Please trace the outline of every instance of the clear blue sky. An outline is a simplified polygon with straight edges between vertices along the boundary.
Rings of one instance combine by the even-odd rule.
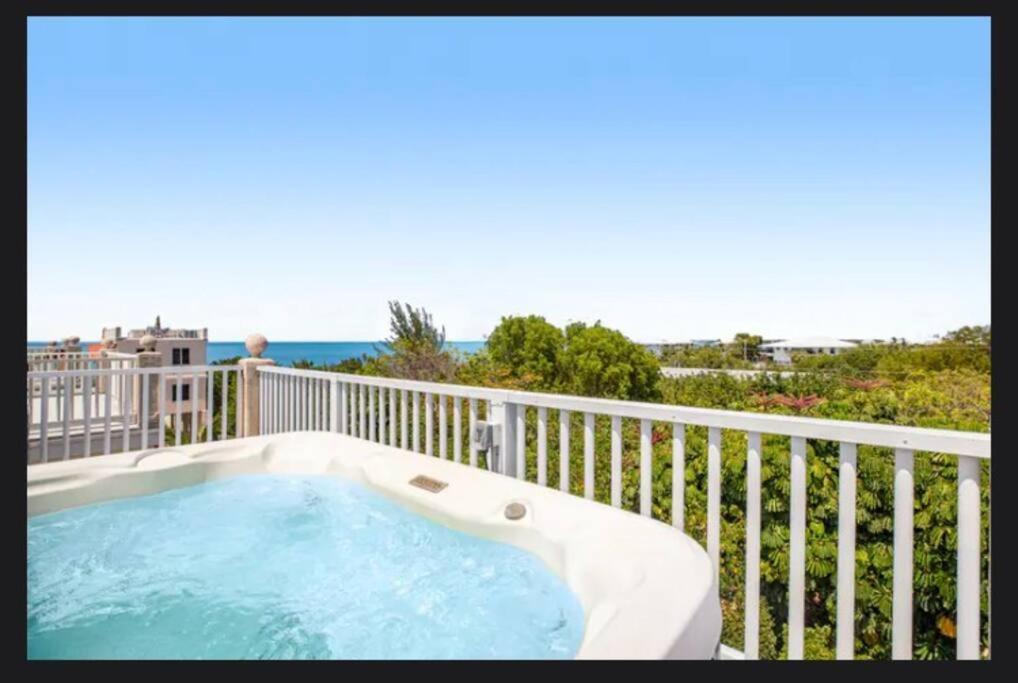
[[[506,314],[542,314],[554,323],[601,320],[642,342],[720,337],[747,330],[768,336],[924,337],[961,325],[990,322],[990,25],[988,19],[704,19],[518,19],[36,18],[28,26],[28,339],[97,338],[103,325],[143,326],[158,313],[172,326],[209,327],[212,339],[233,340],[257,330],[276,340],[377,339],[386,335],[388,298],[426,306],[454,339],[480,339]]]

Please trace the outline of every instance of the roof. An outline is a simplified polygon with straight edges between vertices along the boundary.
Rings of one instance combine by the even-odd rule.
[[[800,338],[782,340],[760,345],[760,348],[788,348],[792,349],[801,348],[853,348],[857,346],[855,343],[824,336],[813,336]]]

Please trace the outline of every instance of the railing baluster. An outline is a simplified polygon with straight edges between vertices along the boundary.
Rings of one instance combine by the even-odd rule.
[[[64,377],[63,386],[63,442],[64,446],[63,451],[63,459],[66,460],[70,458],[70,425],[71,405],[73,402],[73,379],[70,375]]]
[[[139,379],[142,386],[142,409],[138,410],[137,421],[137,425],[142,437],[142,449],[143,451],[149,448],[149,424],[151,421],[149,418],[149,373],[142,373]],[[93,441],[88,429],[86,428],[86,441]]]
[[[353,435],[358,438],[365,438],[362,429],[364,425],[363,416],[364,407],[362,402],[364,398],[364,392],[363,385],[359,384],[354,384],[352,388],[353,401],[353,407],[354,413],[352,414],[353,426]]]
[[[672,525],[680,530],[684,530],[685,504],[685,423],[672,423],[673,433],[672,441],[673,447],[672,480]]]
[[[305,384],[307,396],[305,403],[305,412],[307,416],[305,422],[305,431],[313,431],[317,429],[317,394],[316,379],[312,377],[305,378]]]
[[[855,586],[856,504],[856,477],[857,447],[854,443],[841,442],[839,446],[838,547],[837,569],[836,654],[838,659],[849,660],[854,658]]]
[[[293,376],[289,376],[289,390],[290,395],[289,408],[289,431],[294,432],[300,431],[300,392],[299,377]]]
[[[351,425],[354,421],[350,419],[350,382],[343,382],[339,388],[339,399],[340,407],[339,430],[342,434],[349,435],[351,430],[353,429]]]
[[[103,455],[109,455],[112,451],[111,439],[112,425],[112,388],[115,384],[114,380],[114,376],[111,374],[106,376],[104,403],[104,428]]]
[[[360,384],[358,391],[359,426],[358,436],[362,439],[368,439],[367,425],[366,402],[366,396],[367,390],[365,384]]]
[[[91,428],[92,420],[92,403],[91,399],[92,387],[92,378],[89,374],[83,377],[83,414],[84,418],[83,441],[83,457],[87,458],[91,456],[92,434]]]
[[[340,388],[341,415],[340,420],[340,432],[350,436],[352,428],[352,421],[350,416],[351,406],[351,384],[347,382],[342,382]]]
[[[377,418],[376,411],[376,398],[377,388],[369,385],[367,389],[368,397],[368,440],[373,442],[377,440],[376,425]]]
[[[893,537],[894,545],[893,568],[892,622],[892,659],[900,660],[912,658],[912,620],[913,548],[913,450],[900,448],[895,450],[894,509],[894,522]]]
[[[181,384],[182,375],[178,372],[175,376],[175,386],[176,390],[174,411],[175,409],[175,445],[180,447],[182,440],[182,433],[183,429],[182,420],[182,382]]]
[[[259,370],[259,376],[264,377],[264,387],[261,393],[263,395],[265,410],[263,415],[260,419],[260,426],[261,434],[271,434],[275,433],[274,425],[275,409],[275,385],[276,375],[271,373],[267,367],[265,370]]]
[[[319,429],[323,431],[333,431],[332,424],[332,391],[331,387],[332,381],[328,379],[320,379],[318,380],[319,392]]]
[[[155,375],[157,383],[158,422],[157,437],[157,443],[159,448],[165,448],[165,443],[166,393],[166,375],[159,373]]]
[[[198,416],[199,376],[196,371],[191,378],[190,400],[191,402],[191,444],[198,443],[198,429],[199,421]]]
[[[595,420],[595,414],[587,412],[584,415],[584,497],[588,499],[593,499],[594,495],[594,448],[595,442],[594,438]]]
[[[228,403],[229,381],[229,373],[226,369],[221,372],[221,409],[220,422],[221,432],[220,437],[222,441],[228,439]]]
[[[334,431],[332,418],[334,401],[333,400],[332,389],[333,379],[318,378],[318,383],[319,397],[318,395],[319,411],[319,429],[323,431]]]
[[[980,602],[981,580],[980,559],[981,537],[980,514],[980,461],[976,458],[960,456],[958,460],[958,512],[957,549],[957,658],[965,660],[980,659]]]
[[[525,404],[516,404],[516,428],[515,432],[516,442],[515,448],[516,452],[515,456],[516,462],[516,478],[522,480],[526,480],[526,451],[525,447],[526,427],[526,408]]]
[[[379,442],[386,445],[388,440],[387,415],[387,406],[386,389],[380,386],[379,391],[378,400],[379,422],[378,430]]]
[[[331,431],[330,427],[331,409],[331,381],[319,378],[317,381],[318,385],[318,402],[319,408],[317,413],[318,417],[317,428],[322,431]]]
[[[258,412],[259,434],[264,435],[269,433],[268,417],[265,409],[267,398],[267,387],[266,374],[256,368],[256,381],[258,385]]]
[[[799,660],[803,658],[804,650],[805,563],[805,516],[806,494],[806,440],[802,437],[791,437],[791,458],[790,479],[791,483],[790,502],[789,578],[788,651],[788,660]]]
[[[40,443],[41,459],[43,463],[48,462],[48,445],[49,437],[48,432],[49,394],[50,379],[44,376],[41,381],[40,425]]]
[[[537,483],[542,486],[547,486],[547,408],[542,406],[537,409]]]
[[[641,452],[640,471],[640,513],[645,516],[652,516],[652,420],[643,419],[640,423],[641,430],[640,435]]]
[[[447,445],[447,406],[446,397],[438,394],[437,398],[439,406],[439,456],[443,459],[448,458]]]
[[[290,415],[290,400],[291,390],[290,388],[292,377],[283,374],[280,378],[280,432],[291,432]]]
[[[35,390],[34,392],[35,378],[29,378],[28,383],[28,424],[30,430],[33,423]]]
[[[388,395],[389,408],[388,412],[389,418],[389,435],[388,444],[393,447],[397,447],[396,428],[397,423],[396,400],[397,388],[389,388]]]
[[[400,447],[405,450],[409,449],[408,436],[409,419],[408,404],[408,390],[400,389]]]
[[[414,453],[420,453],[420,427],[419,423],[420,407],[420,402],[421,396],[420,392],[414,391],[412,405],[413,410],[412,417],[412,449]]]
[[[296,378],[297,396],[297,402],[296,425],[298,431],[305,431],[307,427],[307,393],[306,378],[299,376]]]
[[[213,418],[214,390],[213,371],[206,371],[205,375],[206,391],[205,417],[206,435],[206,442],[211,442],[213,439]],[[269,375],[270,384],[274,376]],[[149,375],[145,375],[146,382]]]
[[[569,493],[570,487],[570,438],[571,412],[567,410],[560,410],[560,469],[559,476],[560,478],[559,489],[564,492]]]
[[[356,426],[357,422],[356,411],[356,385],[351,382],[346,382],[344,388],[345,395],[344,404],[344,417],[346,429],[345,433],[351,436],[356,436]]]
[[[622,420],[621,416],[613,415],[611,418],[611,448],[610,495],[611,505],[615,507],[621,507],[622,489]]]
[[[462,400],[458,397],[452,397],[453,405],[453,461],[460,464],[462,457]]]
[[[759,658],[759,613],[761,506],[761,433],[750,431],[747,435],[746,493],[745,595],[744,655],[747,660],[755,660]]]
[[[475,468],[478,464],[478,454],[476,445],[474,439],[475,430],[478,419],[478,404],[476,399],[472,398],[468,402],[469,424],[468,453],[469,465]]]
[[[340,416],[342,415],[342,410],[340,404],[340,398],[341,394],[339,381],[335,379],[329,379],[329,393],[330,429],[333,433],[337,433],[341,432]]]
[[[425,405],[425,454],[429,456],[433,455],[433,438],[434,422],[432,393],[424,393]]]
[[[720,500],[721,478],[721,444],[722,440],[721,429],[716,427],[709,427],[708,432],[708,474],[707,507],[707,546],[708,552],[714,565],[716,581],[719,577],[720,551]]]

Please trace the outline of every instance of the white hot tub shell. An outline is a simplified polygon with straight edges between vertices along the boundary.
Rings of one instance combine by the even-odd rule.
[[[720,605],[713,566],[703,547],[677,529],[655,520],[552,489],[438,458],[425,456],[343,435],[324,432],[299,432],[118,454],[27,466],[27,504],[29,516],[125,497],[140,496],[242,474],[265,473],[324,474],[356,481],[423,516],[456,530],[516,546],[538,556],[567,583],[583,605],[586,623],[578,659],[708,659],[716,655],[721,629]],[[434,493],[408,483],[420,474],[448,484]],[[509,520],[504,512],[510,503],[521,503],[527,510],[521,519]]]

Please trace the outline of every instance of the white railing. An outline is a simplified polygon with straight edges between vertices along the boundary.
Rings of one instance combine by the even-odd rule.
[[[199,441],[200,424],[204,423],[206,441],[230,438],[228,418],[229,394],[235,395],[234,424],[239,426],[242,407],[239,366],[191,366],[137,367],[136,362],[119,366],[82,369],[28,371],[27,378],[28,463],[112,453],[118,440],[122,452],[166,445],[165,427],[171,427],[175,445],[180,445],[189,426],[188,441],[193,444]],[[220,424],[213,424],[215,375],[220,374]],[[183,399],[184,387],[189,387],[189,398]]]
[[[101,352],[42,353],[29,353],[27,357],[27,371],[32,372],[55,371],[65,370],[118,369],[137,367],[138,359],[136,355],[116,352],[103,351]],[[63,383],[50,379],[50,394],[63,391]],[[29,393],[40,393],[42,380],[38,379],[29,385]],[[71,390],[80,395],[82,388],[81,376],[71,383]],[[118,392],[121,382],[112,386],[112,391]]]
[[[856,462],[859,445],[894,448],[894,486],[892,658],[912,658],[913,530],[913,472],[915,452],[957,455],[957,658],[980,658],[980,460],[990,459],[990,434],[840,421],[534,393],[262,366],[259,371],[259,420],[262,433],[325,429],[421,453],[421,408],[423,403],[424,454],[449,458],[449,405],[452,413],[452,460],[477,467],[480,456],[471,434],[480,418],[499,427],[493,442],[494,463],[484,454],[487,467],[523,479],[526,471],[526,411],[536,411],[536,482],[547,486],[549,409],[559,412],[559,488],[569,492],[572,414],[582,414],[582,496],[594,498],[596,415],[611,418],[610,505],[621,507],[623,474],[622,419],[639,420],[639,514],[652,515],[652,431],[654,423],[670,425],[672,448],[672,525],[683,530],[685,518],[685,447],[687,427],[707,429],[707,503],[706,548],[718,572],[720,565],[721,446],[723,429],[747,433],[744,651],[723,647],[724,657],[757,659],[760,641],[761,452],[763,435],[789,436],[790,480],[788,658],[804,657],[805,601],[807,439],[840,443],[836,633],[837,658],[850,659],[854,657]],[[463,404],[467,409],[467,439],[463,437]]]

